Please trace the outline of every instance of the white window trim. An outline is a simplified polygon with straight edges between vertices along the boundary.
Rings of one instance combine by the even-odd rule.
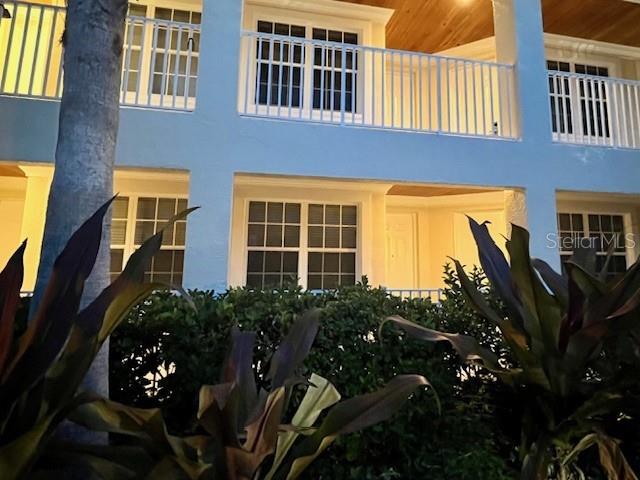
[[[118,196],[122,198],[128,198],[128,204],[127,221],[125,235],[125,244],[110,244],[110,249],[119,249],[123,250],[123,262],[121,268],[123,269],[133,254],[141,246],[135,243],[135,233],[137,217],[137,207],[139,198],[169,199],[184,200],[188,201],[188,195],[179,195],[163,193],[133,193],[119,192]],[[186,245],[182,246],[176,245],[161,245],[160,250],[179,250],[186,251]]]
[[[362,277],[362,225],[363,207],[361,203],[357,202],[334,201],[330,200],[305,200],[286,198],[286,199],[270,197],[252,197],[243,199],[242,248],[243,255],[241,261],[243,276],[243,285],[246,285],[248,255],[248,251],[285,251],[298,252],[298,285],[306,291],[308,284],[308,254],[312,252],[335,253],[355,253],[356,261],[355,276],[356,284]],[[300,231],[300,238],[299,247],[248,247],[249,206],[251,202],[301,204]],[[357,210],[356,235],[356,249],[308,247],[308,207],[312,204],[351,206],[355,206]]]
[[[562,214],[579,214],[583,216],[583,220],[584,234],[588,237],[590,232],[588,222],[588,215],[611,216],[621,216],[623,219],[623,227],[625,236],[633,234],[633,230],[632,217],[630,211],[623,211],[599,210],[580,208],[561,208],[557,210],[557,219]],[[635,254],[635,250],[625,242],[625,256],[628,268],[636,262]],[[564,252],[559,248],[560,257],[568,256],[570,252]],[[597,255],[603,256],[604,254],[598,251]],[[559,222],[557,227],[559,235],[560,229]],[[618,256],[622,256],[620,253]]]

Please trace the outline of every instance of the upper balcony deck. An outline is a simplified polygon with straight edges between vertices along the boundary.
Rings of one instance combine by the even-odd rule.
[[[132,5],[126,20],[122,70],[121,105],[161,109],[185,110],[189,111],[195,108],[200,47],[201,13],[196,11],[155,8],[149,13],[150,6]],[[61,40],[66,16],[66,8],[54,5],[10,0],[3,2],[5,11],[4,18],[0,18],[0,95],[55,100],[60,98],[63,86],[63,48]]]
[[[240,35],[226,40],[239,43],[237,92],[226,92],[227,97],[237,95],[237,111],[241,116],[378,129],[465,136],[499,140],[518,140],[522,138],[522,96],[528,93],[519,91],[516,65],[510,61],[500,61],[494,36],[493,14],[482,1],[467,7],[449,5],[447,18],[441,23],[432,20],[438,0],[431,0],[410,23],[406,9],[394,11],[366,5],[374,2],[332,2],[245,0]],[[547,17],[558,14],[544,1],[545,22],[553,33],[592,36],[588,39],[563,37],[562,46],[549,36],[547,44],[550,140],[562,143],[640,149],[640,41],[620,33],[612,39],[597,31],[571,30],[560,20],[546,22]],[[124,37],[121,106],[163,110],[195,111],[201,57],[216,53],[201,47],[201,9],[159,7],[151,3],[131,4]],[[64,29],[65,7],[52,5],[53,0],[4,0],[5,15],[0,20],[0,95],[51,101],[60,98],[63,84],[63,48],[60,40]],[[229,69],[216,73],[235,77]],[[640,5],[628,5],[623,8],[640,10]]]

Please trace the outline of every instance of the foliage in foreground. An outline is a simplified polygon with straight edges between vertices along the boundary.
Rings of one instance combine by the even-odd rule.
[[[57,427],[73,409],[87,400],[87,395],[78,392],[81,383],[101,346],[133,306],[159,286],[144,283],[144,267],[162,245],[162,231],[149,239],[131,258],[122,274],[89,305],[80,310],[80,304],[86,279],[93,269],[100,245],[104,217],[112,202],[108,202],[76,231],[56,261],[42,300],[26,330],[17,336],[14,332],[23,276],[23,256],[26,243],[17,250],[0,275],[0,477],[7,480],[22,478],[31,471],[43,453]],[[48,450],[48,458],[55,461],[58,452]]]
[[[213,378],[219,378],[225,355],[224,345],[235,324],[256,332],[255,362],[259,381],[268,374],[269,359],[296,315],[313,308],[320,308],[322,318],[317,338],[301,373],[307,378],[314,372],[328,379],[346,397],[358,396],[382,387],[385,380],[406,372],[421,372],[430,379],[441,399],[442,411],[439,416],[430,392],[419,391],[392,421],[340,438],[310,466],[306,478],[355,478],[362,480],[388,478],[416,478],[470,480],[506,480],[515,477],[510,465],[512,448],[500,429],[513,426],[512,412],[503,406],[504,389],[490,375],[478,375],[471,381],[459,382],[460,361],[443,345],[426,348],[419,342],[386,337],[382,345],[375,336],[380,323],[387,316],[397,314],[434,328],[453,329],[480,336],[485,344],[493,347],[501,342],[494,327],[465,305],[460,286],[452,272],[448,270],[446,298],[440,305],[418,300],[408,301],[389,296],[385,291],[363,284],[317,295],[297,290],[258,291],[237,289],[218,295],[208,292],[190,292],[198,311],[193,310],[183,298],[166,293],[155,294],[136,308],[111,339],[111,396],[117,401],[145,408],[161,407],[171,433],[185,435],[196,433],[198,388]],[[477,274],[474,279],[481,285],[482,277]],[[487,291],[487,301],[496,304]]]
[[[566,265],[567,276],[558,275],[544,262],[529,258],[529,232],[515,225],[507,247],[511,260],[510,264],[493,241],[485,224],[480,225],[470,219],[482,266],[493,288],[505,305],[506,317],[489,306],[460,264],[456,261],[456,269],[468,302],[499,329],[508,348],[509,357],[500,356],[479,344],[473,337],[430,329],[397,316],[388,320],[411,336],[429,342],[448,342],[463,360],[489,371],[515,390],[524,407],[521,423],[521,479],[526,480],[546,479],[549,475],[563,478],[581,474],[573,460],[590,446],[597,446],[602,468],[609,479],[637,479],[620,447],[620,442],[609,432],[635,419],[637,425],[639,397],[637,369],[640,365],[640,325],[637,308],[640,304],[640,263],[636,263],[622,277],[607,281],[605,272],[598,275],[591,273],[595,268],[595,254],[585,256],[588,262],[575,258]]]
[[[315,311],[306,314],[293,323],[287,335],[271,357],[264,385],[258,386],[255,378],[253,353],[256,333],[233,329],[231,348],[224,366],[220,385],[204,386],[200,390],[198,414],[200,434],[182,438],[168,434],[158,410],[133,409],[102,400],[84,404],[73,413],[72,420],[91,429],[129,436],[128,446],[141,452],[133,459],[129,452],[115,451],[111,448],[95,449],[95,456],[101,460],[92,465],[102,474],[108,471],[130,472],[128,478],[205,479],[250,480],[254,479],[295,480],[340,435],[352,433],[386,420],[401,407],[405,400],[419,388],[428,384],[424,377],[417,375],[402,375],[396,377],[380,390],[339,402],[340,396],[328,380],[313,374],[308,381],[295,375],[310,351],[318,330],[320,312]],[[299,385],[307,386],[302,402],[292,402]],[[295,412],[290,423],[284,421],[291,409]],[[321,413],[325,418],[314,427]],[[166,452],[160,462],[157,452]],[[142,462],[141,458],[151,458],[152,462]]]

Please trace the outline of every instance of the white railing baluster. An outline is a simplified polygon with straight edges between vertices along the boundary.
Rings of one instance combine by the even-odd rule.
[[[158,107],[172,109],[190,109],[196,100],[189,95],[193,54],[191,36],[187,43],[186,52],[183,44],[185,35],[200,31],[201,25],[130,16],[126,18],[120,98],[122,105]],[[5,0],[3,4],[12,17],[1,22],[3,43],[0,47],[0,66],[2,70],[0,81],[0,94],[24,97],[55,99],[61,97],[63,85],[63,47],[57,35],[62,34],[67,8],[18,0]],[[163,66],[160,81],[159,103],[153,99],[153,85],[156,72],[155,59],[158,48],[158,29],[166,29]],[[150,57],[145,45],[148,28],[153,28],[153,40]],[[137,65],[131,65],[134,53],[138,53]],[[131,80],[135,68],[135,92]],[[169,64],[173,56],[176,63],[172,69]],[[170,45],[172,38],[176,41],[174,49]],[[184,90],[179,86],[184,76]],[[141,38],[137,39],[138,28],[142,33]],[[192,72],[194,81],[198,72]],[[185,71],[181,72],[182,67],[186,67]],[[149,63],[151,67],[147,73]]]

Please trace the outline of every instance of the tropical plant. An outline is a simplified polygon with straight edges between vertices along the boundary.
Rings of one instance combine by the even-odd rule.
[[[427,379],[418,375],[404,375],[394,378],[383,388],[375,392],[340,401],[340,395],[330,382],[316,374],[307,379],[295,375],[308,355],[318,331],[320,314],[316,309],[303,315],[293,323],[288,333],[270,358],[267,376],[256,383],[253,355],[256,333],[233,328],[231,347],[224,365],[220,385],[204,386],[200,390],[198,416],[201,433],[191,437],[182,438],[168,434],[159,410],[132,409],[104,400],[83,403],[69,418],[89,429],[130,436],[130,447],[140,449],[146,453],[139,458],[153,458],[151,462],[131,461],[130,455],[122,455],[120,451],[95,449],[96,468],[100,471],[129,470],[130,477],[206,479],[250,480],[255,479],[294,480],[339,436],[354,432],[388,419],[418,388],[428,385]],[[297,386],[306,386],[306,392],[299,404]],[[297,403],[291,422],[284,421]],[[323,419],[318,426],[313,426],[322,414]],[[104,467],[107,460],[111,462],[110,468]]]
[[[495,328],[466,305],[454,271],[446,271],[447,295],[439,305],[425,300],[408,300],[389,295],[384,289],[373,288],[365,282],[333,291],[311,293],[289,288],[269,290],[234,289],[221,293],[190,291],[190,297],[198,309],[193,309],[185,299],[169,292],[157,292],[136,307],[111,338],[111,400],[141,408],[160,408],[170,433],[186,437],[196,433],[199,387],[221,377],[229,339],[234,325],[257,333],[254,355],[256,378],[263,378],[268,374],[270,357],[299,314],[314,308],[322,310],[318,335],[300,374],[307,377],[313,372],[329,380],[346,399],[380,389],[386,380],[405,372],[418,372],[427,377],[439,394],[442,406],[440,416],[428,390],[419,390],[391,422],[338,438],[305,472],[305,478],[356,478],[363,480],[386,478],[416,478],[470,480],[505,480],[514,478],[513,429],[502,429],[515,423],[505,388],[488,375],[478,375],[471,381],[459,382],[459,359],[444,345],[425,345],[421,341],[386,338],[382,344],[375,335],[382,319],[397,314],[431,328],[467,332],[477,336],[487,345],[496,345],[500,337]],[[493,305],[492,293],[487,291],[488,301]]]
[[[108,212],[111,201],[105,204],[74,233],[54,264],[46,290],[26,330],[20,335],[13,334],[23,275],[23,255],[26,243],[16,251],[0,275],[0,478],[8,480],[22,478],[31,470],[59,425],[78,404],[83,402],[84,395],[78,389],[94,358],[109,335],[125,317],[131,307],[161,285],[144,283],[144,268],[162,244],[162,230],[147,240],[130,259],[121,275],[90,304],[80,310],[81,300],[86,280],[92,271],[101,243],[104,216]]]
[[[470,226],[478,247],[480,262],[493,288],[504,304],[506,316],[490,307],[476,285],[470,281],[461,264],[455,261],[456,269],[468,302],[499,329],[508,348],[509,356],[499,355],[481,345],[472,337],[429,329],[399,317],[392,317],[387,320],[411,336],[430,342],[448,342],[463,360],[488,371],[515,389],[523,408],[520,453],[522,464],[521,479],[547,479],[549,474],[566,478],[579,469],[572,461],[579,452],[593,445],[598,446],[602,466],[610,479],[636,479],[617,441],[607,433],[606,427],[612,416],[619,422],[626,418],[621,406],[629,394],[638,392],[637,368],[640,364],[637,339],[630,341],[638,327],[637,307],[640,303],[640,263],[636,263],[621,277],[607,281],[606,267],[598,274],[593,273],[594,255],[580,254],[565,265],[566,275],[559,275],[543,261],[529,258],[529,232],[515,225],[506,246],[511,260],[510,264],[492,239],[485,224],[481,225],[470,219]]]

